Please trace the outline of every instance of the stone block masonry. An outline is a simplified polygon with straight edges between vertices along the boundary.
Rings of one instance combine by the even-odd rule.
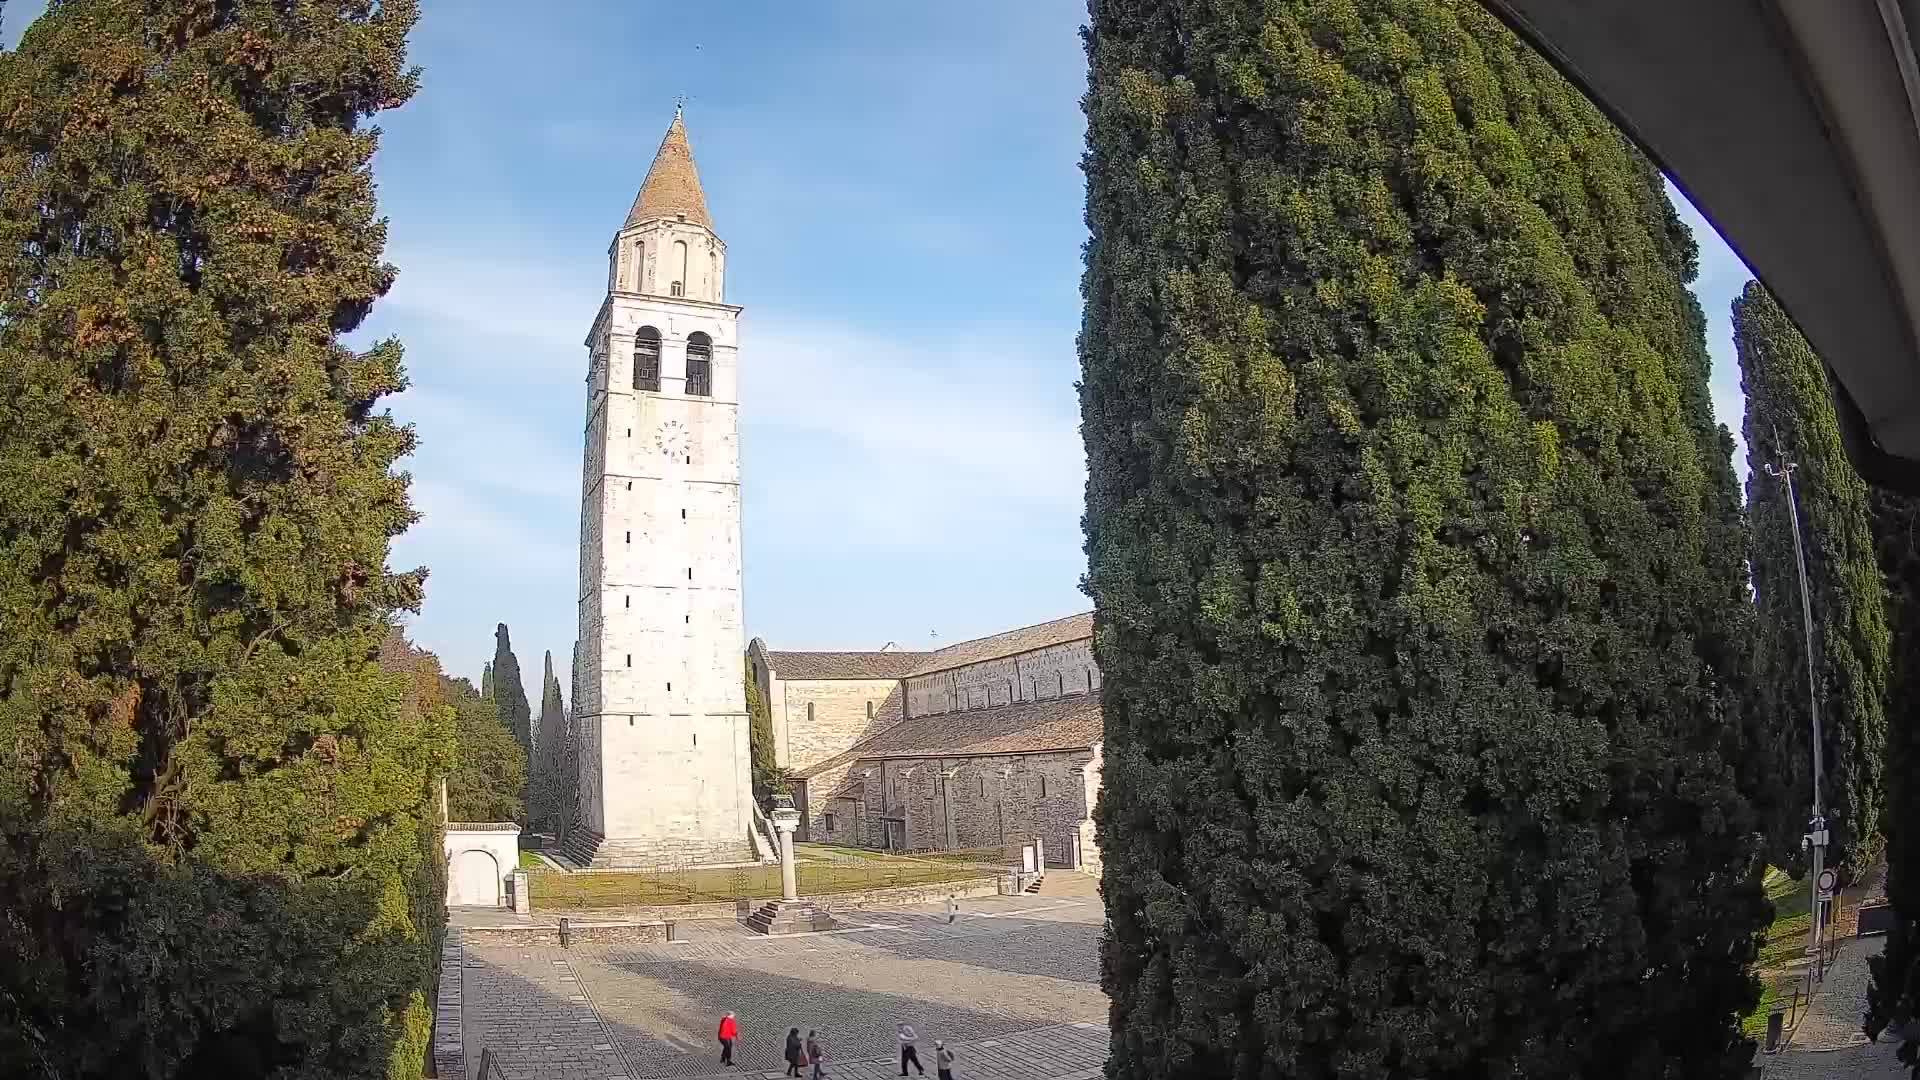
[[[586,337],[588,382],[580,525],[579,628],[581,666],[575,716],[583,732],[580,758],[581,830],[605,838],[590,857],[598,865],[655,866],[752,860],[749,740],[740,658],[745,645],[741,599],[738,307],[722,302],[725,246],[710,227],[683,122],[676,116],[634,203],[608,250],[607,294]]]

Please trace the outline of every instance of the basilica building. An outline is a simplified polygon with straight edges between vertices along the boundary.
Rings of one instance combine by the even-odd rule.
[[[1101,784],[1100,674],[1091,654],[1092,618],[1089,612],[921,653],[889,647],[869,652],[774,651],[758,638],[749,647],[750,672],[770,710],[777,762],[793,776],[795,806],[802,811],[801,839],[893,850],[997,848],[1010,851],[1038,839],[1048,866],[1098,872],[1092,815]]]

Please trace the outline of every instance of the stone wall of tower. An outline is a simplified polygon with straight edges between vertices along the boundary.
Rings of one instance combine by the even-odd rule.
[[[621,291],[611,295],[591,336],[606,389],[587,433],[586,469],[600,471],[584,478],[581,556],[582,713],[591,713],[593,764],[582,758],[582,808],[588,829],[605,837],[603,850],[629,866],[747,859],[751,796],[747,719],[739,659],[744,645],[741,593],[736,307]],[[660,390],[642,393],[633,384],[635,339],[643,326],[659,332]],[[686,395],[686,347],[696,331],[712,340],[712,395]]]
[[[610,261],[610,289],[667,297],[675,297],[674,282],[681,283],[680,297],[719,304],[724,297],[725,243],[699,225],[670,219],[644,222],[623,231],[615,242]]]

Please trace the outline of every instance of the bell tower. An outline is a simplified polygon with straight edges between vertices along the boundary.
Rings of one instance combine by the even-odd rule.
[[[585,342],[590,354],[582,483],[579,596],[580,816],[568,852],[590,865],[638,867],[750,861],[754,856],[749,734],[742,675],[743,635],[737,373],[739,307],[724,303],[725,246],[714,230],[678,110],[608,254],[607,293]]]

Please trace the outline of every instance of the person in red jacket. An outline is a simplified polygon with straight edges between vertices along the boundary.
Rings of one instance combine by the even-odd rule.
[[[734,1012],[728,1011],[721,1020],[718,1029],[718,1038],[722,1048],[721,1063],[727,1066],[734,1066],[733,1049],[738,1030]]]

